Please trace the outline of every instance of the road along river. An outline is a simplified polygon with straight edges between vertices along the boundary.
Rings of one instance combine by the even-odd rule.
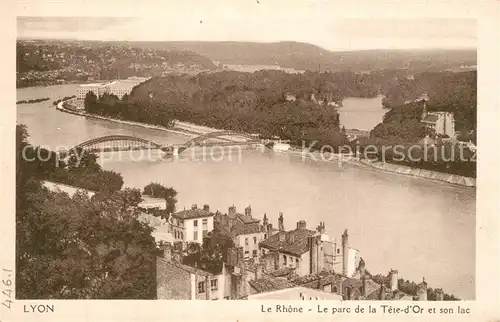
[[[165,160],[158,156],[134,161],[132,156],[122,157],[104,155],[103,168],[119,172],[124,176],[125,185],[141,188],[153,180],[171,186],[179,192],[178,208],[188,207],[192,204],[210,204],[212,210],[227,211],[227,207],[234,204],[241,212],[246,205],[251,205],[253,215],[260,219],[265,212],[276,227],[278,212],[284,212],[285,229],[293,229],[299,219],[306,219],[308,228],[314,229],[320,221],[324,221],[327,233],[333,238],[339,238],[344,229],[348,229],[350,245],[360,250],[370,272],[386,274],[390,268],[398,269],[400,277],[418,282],[424,277],[431,287],[443,287],[445,291],[464,299],[475,299],[475,189],[458,187],[437,182],[352,167],[334,162],[318,162],[301,158],[297,155],[276,153],[269,150],[260,151],[249,149],[228,153],[228,148],[210,155],[200,149],[177,160]],[[185,143],[189,138],[183,135],[72,115],[58,111],[51,105],[53,100],[76,93],[77,84],[17,89],[17,100],[51,97],[50,101],[32,104],[18,104],[17,109],[17,122],[27,125],[31,143],[52,148],[71,147],[89,139],[113,134],[132,135],[162,144]]]

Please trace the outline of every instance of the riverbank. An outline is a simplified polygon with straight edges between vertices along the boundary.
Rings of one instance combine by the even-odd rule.
[[[315,161],[322,161],[334,163],[348,164],[355,167],[377,171],[408,176],[450,184],[465,187],[476,187],[476,179],[457,175],[439,172],[389,163],[373,162],[367,159],[360,159],[355,157],[338,154],[322,155],[318,151],[314,152],[305,152],[301,149],[292,147],[287,151],[280,153],[292,154]],[[176,121],[175,127],[169,128],[137,122],[113,119],[112,118],[94,115],[66,107],[63,101],[56,106],[58,110],[64,112],[80,116],[104,120],[117,123],[141,127],[149,129],[174,133],[194,137],[221,130],[185,122]]]
[[[50,100],[50,98],[46,97],[47,98],[42,98],[26,100],[21,100],[16,102],[16,106],[18,104],[32,104],[41,102]]]
[[[438,181],[460,186],[469,187],[476,187],[476,179],[474,178],[468,177],[452,174],[423,169],[410,167],[396,164],[386,163],[378,161],[371,161],[367,159],[362,159],[358,161],[367,166],[380,171],[421,178],[431,180]]]
[[[59,102],[56,107],[59,111],[83,117],[104,120],[116,123],[123,124],[140,127],[153,130],[168,132],[185,135],[190,137],[194,137],[205,134],[210,132],[196,131],[192,131],[196,125],[187,124],[186,128],[183,128],[184,122],[176,122],[176,126],[172,128],[167,128],[160,126],[152,125],[138,122],[114,119],[107,117],[91,114],[85,112],[80,110],[70,108],[64,104],[67,102]]]

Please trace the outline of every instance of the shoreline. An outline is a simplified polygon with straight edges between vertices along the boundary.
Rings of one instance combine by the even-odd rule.
[[[346,157],[338,155],[333,155],[333,160],[322,160],[318,152],[306,152],[292,147],[291,149],[280,153],[302,157],[310,160],[326,162],[345,163],[357,168],[374,171],[400,175],[442,183],[465,188],[476,188],[476,178],[466,177],[458,175],[411,167],[400,165],[362,159],[351,157]],[[88,114],[84,112],[81,112],[64,107],[65,100],[55,106],[59,111],[79,116],[88,117],[112,122],[162,131],[193,137],[211,132],[220,131],[220,129],[215,129],[185,122],[176,121],[176,127],[170,129],[160,126],[131,121],[119,120],[97,115]],[[316,157],[307,156],[307,154],[310,154]]]

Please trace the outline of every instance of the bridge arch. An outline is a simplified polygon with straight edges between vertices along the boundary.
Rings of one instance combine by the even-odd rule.
[[[123,135],[108,135],[110,136],[105,136],[91,139],[81,143],[73,147],[70,151],[75,151],[79,149],[90,150],[103,150],[96,147],[103,145],[107,143],[111,143],[111,148],[116,147],[127,148],[131,149],[136,148],[160,149],[162,146],[154,142],[147,140],[131,136]]]

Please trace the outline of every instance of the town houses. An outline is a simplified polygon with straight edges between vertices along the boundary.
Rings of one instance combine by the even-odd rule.
[[[375,300],[427,300],[427,285],[424,279],[419,285],[416,294],[410,295],[405,289],[401,289],[397,270],[392,270],[385,276],[373,275],[366,269],[366,264],[359,251],[350,245],[348,230],[344,231],[340,238],[330,238],[325,223],[321,222],[313,229],[309,229],[306,220],[299,220],[293,230],[284,230],[285,215],[281,212],[275,229],[266,213],[261,220],[253,216],[251,206],[246,207],[243,213],[239,213],[234,205],[230,206],[227,213],[211,212],[209,205],[204,205],[201,209],[195,204],[190,208],[173,213],[162,226],[163,234],[155,233],[155,237],[159,236],[162,253],[156,260],[157,299],[213,300],[232,299],[298,299]],[[198,261],[190,262],[185,259],[193,256],[192,249],[202,249],[206,246],[203,239],[218,238],[230,242],[231,246],[219,253],[220,249],[216,247],[214,253],[204,253]],[[435,290],[436,299],[442,299],[442,290]]]

